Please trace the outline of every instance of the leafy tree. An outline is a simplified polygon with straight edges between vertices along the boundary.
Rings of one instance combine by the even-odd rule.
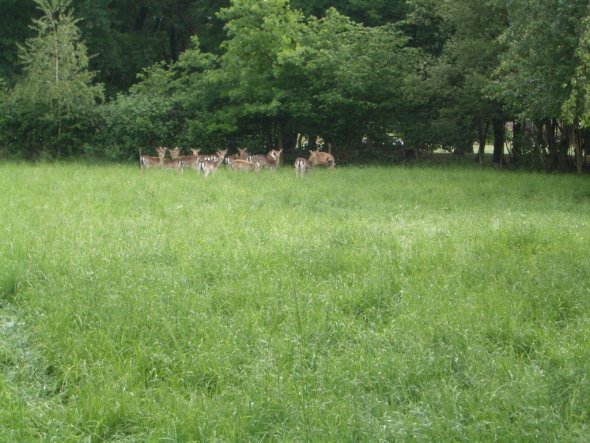
[[[71,153],[78,152],[83,138],[92,125],[92,120],[97,102],[102,99],[102,86],[92,84],[93,73],[88,70],[88,58],[85,45],[82,41],[77,23],[71,12],[69,0],[34,0],[43,14],[40,18],[33,21],[33,28],[37,35],[28,39],[24,45],[20,47],[20,56],[25,76],[15,87],[5,105],[5,110],[9,116],[4,124],[12,127],[5,129],[4,133],[13,135],[13,144],[18,144],[19,140],[25,140],[26,154],[33,156],[40,151],[59,156],[63,153]]]
[[[172,100],[164,94],[150,94],[138,91],[132,86],[130,93],[118,95],[116,99],[109,102],[101,107],[100,124],[96,133],[91,141],[90,146],[97,151],[90,153],[112,160],[124,160],[137,159],[139,152],[155,155],[154,149],[159,146],[176,146],[178,129],[183,120]]]
[[[583,20],[583,30],[576,51],[576,56],[577,64],[574,75],[570,83],[571,87],[570,95],[564,104],[562,109],[566,122],[572,126],[576,161],[576,166],[578,173],[582,172],[583,166],[583,152],[587,155],[590,150],[590,15]]]
[[[96,146],[102,146],[107,156],[113,159],[126,159],[137,158],[138,151],[153,153],[153,149],[158,146],[178,146],[186,148],[201,148],[203,152],[209,152],[217,146],[227,145],[236,129],[235,125],[225,120],[221,111],[226,103],[222,96],[221,77],[218,70],[219,57],[214,54],[205,53],[201,51],[198,39],[194,36],[192,47],[182,52],[177,62],[169,64],[159,63],[144,70],[139,76],[139,83],[131,87],[129,93],[121,93],[113,100],[101,107],[101,127],[93,141]]]
[[[419,68],[405,84],[404,93],[407,97],[409,106],[406,120],[401,124],[404,137],[409,144],[423,148],[443,147],[458,153],[471,152],[473,143],[476,139],[484,148],[490,121],[502,115],[500,105],[487,97],[487,86],[494,68],[498,65],[498,55],[501,50],[496,38],[505,28],[505,19],[501,9],[492,2],[474,3],[467,0],[445,0],[439,3],[428,0],[414,0],[409,3],[410,11],[404,23],[404,29],[411,32],[417,38],[409,42],[420,50]]]
[[[499,65],[499,56],[503,49],[497,38],[506,28],[505,10],[492,1],[475,3],[468,0],[446,0],[438,3],[437,8],[451,34],[444,43],[441,53],[430,72],[433,94],[438,97],[439,111],[433,126],[438,133],[442,144],[454,147],[456,153],[471,152],[473,141],[477,140],[480,148],[478,157],[481,161],[490,121],[496,122],[495,129],[501,128],[504,117],[500,104],[496,101],[489,98],[487,91],[493,71]],[[501,148],[496,160],[501,162],[504,142],[498,144]]]
[[[226,22],[225,27],[228,37],[222,46],[223,52],[220,59],[220,74],[224,87],[222,95],[227,102],[221,112],[224,119],[237,127],[249,127],[248,133],[258,132],[261,146],[257,149],[267,149],[276,144],[282,144],[281,132],[286,118],[286,94],[283,81],[285,77],[283,58],[297,49],[304,27],[302,13],[290,9],[288,0],[269,0],[262,3],[255,0],[233,0],[230,7],[220,11],[219,16]]]
[[[447,23],[441,13],[438,0],[406,0],[405,8],[406,12],[404,17],[400,24],[405,34],[409,39],[408,45],[412,47],[421,49],[428,55],[437,57],[440,54],[445,43],[452,34],[451,26]]]
[[[32,36],[32,31],[29,26],[32,17],[36,15],[35,5],[33,0],[0,0],[0,42],[0,77],[4,77],[11,84],[15,82],[20,74],[22,73],[18,58],[18,50],[17,43],[22,43],[28,38]]]
[[[273,0],[262,3],[250,0],[236,0],[220,14],[227,22],[228,40],[224,43],[219,72],[224,83],[223,96],[226,100],[222,113],[225,121],[235,122],[236,130],[249,132],[260,131],[265,148],[275,144],[288,149],[294,146],[297,133],[308,134],[312,140],[319,134],[327,141],[344,146],[358,145],[365,135],[372,139],[379,139],[392,130],[399,108],[400,86],[407,60],[402,48],[406,41],[399,31],[390,26],[371,28],[355,23],[332,8],[321,18],[310,17],[306,22],[301,13],[290,8],[286,0]]]
[[[413,58],[407,61],[412,67],[404,78],[402,84],[402,99],[406,111],[400,115],[398,132],[409,146],[426,149],[445,145],[441,141],[434,122],[438,117],[439,109],[446,107],[445,98],[439,89],[444,81],[434,81],[442,76],[436,73],[437,64],[443,48],[452,33],[440,12],[437,0],[407,0],[407,14],[401,25],[405,35],[409,37],[408,46],[414,49]]]
[[[138,86],[152,90],[161,90],[162,87],[166,88],[184,114],[185,118],[184,127],[179,134],[179,143],[208,152],[215,146],[225,146],[235,148],[238,144],[233,135],[237,130],[236,123],[231,119],[227,119],[223,110],[229,102],[228,98],[224,97],[225,80],[220,70],[220,57],[214,54],[203,52],[198,39],[194,36],[192,47],[182,53],[177,62],[172,65],[168,71],[168,81],[163,71],[155,78],[153,74]],[[164,86],[159,86],[153,82],[158,82]]]
[[[291,4],[294,9],[301,9],[305,15],[312,15],[319,18],[323,17],[330,9],[336,9],[339,13],[348,17],[353,21],[371,27],[394,23],[403,19],[406,14],[406,0],[342,0],[338,1],[332,0],[291,0]]]
[[[138,81],[137,75],[145,68],[160,62],[170,63],[176,61],[181,53],[190,47],[190,38],[198,33],[201,48],[208,52],[219,52],[219,47],[224,37],[222,21],[216,16],[216,12],[221,8],[229,5],[229,0],[151,0],[139,2],[132,0],[120,0],[116,2],[108,0],[72,0],[76,15],[83,18],[80,27],[92,56],[89,67],[97,72],[97,79],[105,84],[108,96],[114,96],[117,92],[126,91]]]
[[[541,162],[548,158],[546,167],[550,169],[558,168],[564,170],[568,167],[567,158],[570,142],[570,126],[564,124],[562,108],[571,92],[571,80],[574,76],[577,61],[575,54],[582,31],[582,20],[587,14],[588,3],[584,0],[578,0],[565,2],[522,0],[512,0],[506,3],[508,14],[508,26],[501,38],[506,47],[501,56],[492,90],[495,97],[501,101],[509,111],[521,119],[528,119],[534,121],[538,134],[536,139],[537,155]]]
[[[223,51],[220,56],[202,52],[196,39],[191,49],[182,53],[178,61],[168,66],[161,65],[150,70],[133,92],[140,95],[158,94],[171,98],[171,105],[185,122],[177,128],[176,140],[195,147],[204,142],[223,143],[230,146],[246,145],[253,151],[263,151],[275,145],[290,150],[295,146],[298,133],[308,134],[313,140],[317,136],[343,147],[360,144],[363,138],[379,142],[395,129],[395,123],[401,110],[400,87],[408,60],[402,49],[406,40],[399,31],[390,26],[371,28],[356,23],[332,9],[321,19],[311,17],[306,21],[301,13],[290,8],[287,0],[273,0],[262,3],[251,0],[235,0],[219,14],[226,22],[227,39],[222,46]]]
[[[302,129],[310,135],[320,134],[327,140],[343,146],[359,145],[363,138],[380,142],[394,131],[401,112],[401,86],[407,67],[412,65],[410,54],[402,49],[407,40],[394,27],[388,26],[370,28],[356,23],[331,8],[322,19],[311,19],[308,24],[300,60],[306,80],[304,84],[310,105],[308,118],[302,117]]]

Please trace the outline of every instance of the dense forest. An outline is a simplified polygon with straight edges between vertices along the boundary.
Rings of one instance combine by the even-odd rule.
[[[556,1],[552,0],[307,0],[119,0],[0,0],[0,153],[3,157],[50,158],[82,156],[124,161],[162,145],[209,150],[246,147],[252,152],[263,152],[274,147],[283,148],[287,159],[294,157],[297,147],[331,149],[342,162],[394,161],[401,152],[421,153],[441,149],[482,161],[486,142],[494,145],[493,162],[548,171],[584,170],[590,150],[590,18],[587,0]]]

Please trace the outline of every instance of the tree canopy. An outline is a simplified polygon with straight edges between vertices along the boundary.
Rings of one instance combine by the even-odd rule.
[[[247,146],[255,152],[282,146],[288,155],[303,139],[313,148],[319,140],[333,148],[347,161],[362,161],[392,153],[403,139],[405,147],[419,150],[446,149],[461,154],[472,152],[490,142],[495,144],[494,162],[502,163],[505,143],[508,139],[513,163],[552,170],[571,168],[570,156],[573,152],[579,172],[590,145],[588,83],[589,14],[587,1],[556,2],[523,0],[488,0],[478,3],[462,0],[331,1],[327,0],[230,0],[222,1],[170,0],[164,1],[0,0],[5,13],[0,20],[0,86],[4,98],[0,108],[0,150],[32,155],[45,149],[56,155],[87,153],[117,159],[133,158],[139,148],[147,150],[159,143],[206,148]],[[57,81],[50,64],[59,63]]]

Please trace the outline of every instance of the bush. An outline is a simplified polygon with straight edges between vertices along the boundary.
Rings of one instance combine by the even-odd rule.
[[[162,96],[142,94],[121,94],[115,100],[100,107],[100,124],[91,144],[96,147],[96,154],[112,160],[128,160],[136,158],[140,149],[144,153],[151,153],[156,146],[173,146],[182,120],[176,116],[178,112],[171,101]]]

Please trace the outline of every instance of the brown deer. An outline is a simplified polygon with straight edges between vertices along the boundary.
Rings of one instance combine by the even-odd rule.
[[[183,164],[184,167],[190,167],[194,168],[197,172],[201,172],[200,165],[203,162],[207,161],[216,162],[218,159],[218,154],[200,154],[200,149],[191,149],[193,155],[189,158],[184,159]],[[217,151],[218,153],[221,151]]]
[[[280,156],[283,150],[284,149],[276,150],[272,149],[274,150],[269,151],[269,152],[266,157],[266,166],[270,169],[276,169],[279,165],[280,160]]]
[[[158,154],[158,157],[142,155],[140,149],[140,165],[141,169],[148,169],[155,166],[161,167],[167,149],[159,146],[156,150]]]
[[[161,167],[164,169],[172,169],[178,172],[179,171],[181,170],[181,163],[179,160],[175,159],[170,159],[162,158],[161,163]],[[157,149],[160,154],[160,150],[163,150],[165,154],[165,152],[170,149],[169,148],[163,147]]]
[[[180,156],[180,151],[181,151],[179,147],[175,147],[174,149],[167,149],[169,150],[171,159],[178,159]]]
[[[269,151],[267,155],[258,154],[249,156],[248,160],[254,163],[258,163],[260,166],[260,168],[265,168],[274,169],[278,166],[280,157],[282,150],[276,150],[272,149],[274,150]]]
[[[265,167],[266,163],[267,160],[265,155],[260,154],[252,155],[249,154],[247,160],[253,163],[257,163],[261,169],[262,168]]]
[[[238,148],[238,153],[236,153],[230,156],[226,156],[224,162],[228,168],[229,167],[230,167],[232,161],[235,160],[239,159],[244,160],[248,160],[249,155],[247,151],[247,148]]]
[[[192,153],[192,155],[186,156],[182,156],[178,157],[178,159],[181,163],[181,171],[184,171],[184,169],[192,167],[196,169],[196,163],[198,159],[199,155],[200,149],[191,149]]]
[[[300,157],[295,160],[295,161],[294,165],[296,174],[296,176],[301,177],[308,173],[311,169],[313,165],[311,161],[307,159]]]
[[[239,154],[235,153],[237,154],[230,155],[225,157],[224,162],[224,164],[227,166],[225,167],[230,167],[231,163],[235,160],[239,159]]]
[[[182,161],[181,161],[177,159],[163,159],[162,162],[162,168],[165,169],[169,169],[174,170],[177,172],[181,172],[182,170]]]
[[[247,148],[238,148],[238,159],[245,160],[247,160],[249,156],[249,154]]]
[[[333,156],[329,153],[318,151],[319,150],[314,151],[310,150],[310,155],[309,160],[312,164],[312,166],[316,166],[327,167],[331,169],[335,168],[335,161]]]
[[[226,150],[219,150],[215,155],[207,156],[202,156],[205,158],[200,158],[197,160],[198,170],[202,173],[207,177],[211,173],[216,171],[223,162],[225,156],[227,152],[227,148]]]
[[[230,162],[229,166],[232,170],[247,171],[259,171],[260,169],[260,165],[259,163],[255,163],[247,160],[239,159],[235,159]]]

